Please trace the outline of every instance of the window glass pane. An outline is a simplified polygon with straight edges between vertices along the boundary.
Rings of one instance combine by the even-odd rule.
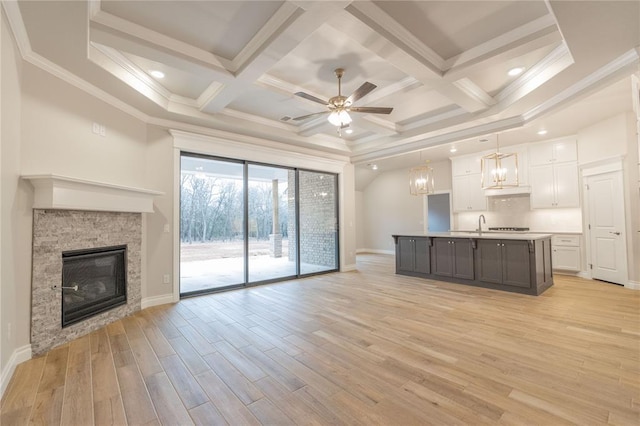
[[[294,276],[297,275],[295,251],[296,247],[295,226],[291,225],[295,223],[295,171],[277,167],[249,164],[248,169],[248,260],[249,282],[256,282]]]
[[[183,155],[181,159],[180,210],[180,293],[183,294],[220,288],[244,283],[244,238],[243,213],[244,209],[243,180],[243,164],[239,163],[199,157]]]

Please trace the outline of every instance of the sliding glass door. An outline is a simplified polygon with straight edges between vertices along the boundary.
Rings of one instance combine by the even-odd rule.
[[[296,264],[295,201],[295,171],[272,166],[249,164],[248,170],[248,282],[252,283],[297,276]]]
[[[181,155],[180,211],[180,294],[184,296],[338,270],[337,176],[333,174],[209,157],[186,153]]]
[[[182,155],[181,160],[180,215],[180,294],[188,294],[241,285],[245,283],[244,204],[244,163],[202,157]]]

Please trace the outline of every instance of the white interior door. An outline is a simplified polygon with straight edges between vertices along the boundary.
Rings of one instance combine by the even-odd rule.
[[[590,248],[590,260],[592,271],[592,278],[625,285],[627,278],[627,264],[622,171],[616,171],[586,177],[587,188]]]

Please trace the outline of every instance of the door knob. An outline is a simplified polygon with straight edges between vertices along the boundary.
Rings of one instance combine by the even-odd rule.
[[[608,232],[611,234],[620,235],[620,232],[610,232],[612,231]]]

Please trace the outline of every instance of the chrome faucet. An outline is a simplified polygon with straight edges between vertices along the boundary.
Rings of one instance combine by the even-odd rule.
[[[479,217],[478,222],[478,233],[482,234],[482,223],[485,223],[486,225],[486,220],[484,215],[482,213]]]

